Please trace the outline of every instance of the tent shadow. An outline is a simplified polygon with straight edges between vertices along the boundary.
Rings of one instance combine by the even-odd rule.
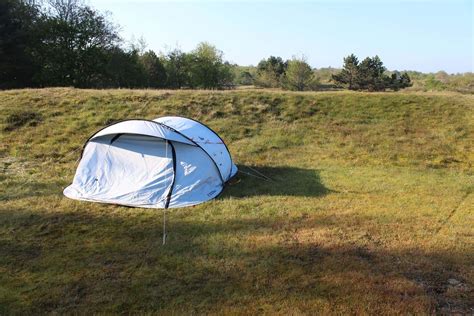
[[[226,188],[220,198],[234,197],[237,198],[266,195],[277,196],[290,196],[313,197],[323,196],[331,192],[322,182],[318,170],[314,169],[307,169],[283,166],[275,167],[266,166],[258,167],[239,165],[239,172]],[[268,176],[269,180],[264,179]]]

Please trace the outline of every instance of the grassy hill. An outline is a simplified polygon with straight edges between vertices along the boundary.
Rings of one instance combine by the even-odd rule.
[[[44,89],[0,91],[0,314],[51,312],[65,313],[122,312],[278,314],[351,313],[389,313],[472,312],[474,305],[473,186],[474,96],[442,93],[354,93],[350,92],[296,93],[272,91],[160,91]],[[223,137],[241,171],[249,172],[254,168],[272,178],[271,183],[243,174],[216,200],[194,207],[173,210],[169,212],[167,245],[161,246],[162,210],[129,208],[68,200],[62,194],[62,189],[72,181],[81,147],[89,135],[106,124],[125,118],[152,118],[174,114],[188,116],[206,123]]]

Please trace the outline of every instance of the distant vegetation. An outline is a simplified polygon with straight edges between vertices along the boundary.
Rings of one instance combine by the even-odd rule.
[[[395,91],[412,86],[410,76],[406,72],[402,74],[398,72],[393,72],[389,77],[386,73],[386,69],[378,56],[372,58],[368,57],[361,62],[358,59],[354,54],[352,54],[344,58],[344,65],[341,72],[332,76],[332,78],[336,83],[344,86],[351,90],[383,91],[387,89],[391,89]]]
[[[413,71],[406,72],[409,74],[413,82],[413,86],[410,90],[427,91],[452,91],[464,93],[474,93],[474,74],[472,73],[449,74],[444,71],[440,71],[435,73],[424,73]]]
[[[352,54],[344,59],[344,66],[342,70],[336,70],[332,68],[326,68],[319,70],[313,70],[306,61],[304,57],[300,58],[295,57],[291,60],[285,61],[280,57],[271,56],[267,59],[261,60],[258,65],[254,77],[254,85],[258,87],[273,88],[280,88],[299,91],[324,89],[329,87],[323,85],[321,79],[325,80],[327,84],[332,84],[332,88],[348,88],[349,90],[382,91],[390,89],[395,91],[412,86],[408,73],[393,72],[389,74],[378,56],[372,58],[368,57],[359,63],[357,57]],[[247,69],[246,73],[251,74]]]
[[[406,88],[423,91],[455,91],[465,93],[474,93],[474,75],[470,73],[450,75],[442,71],[435,74],[427,74],[411,71],[401,73],[397,71],[387,71],[379,57],[367,58],[360,62],[354,54],[345,58],[343,69],[329,68],[312,69],[304,57],[293,57],[290,61],[274,55],[262,60],[255,66],[241,66],[225,61],[223,52],[208,43],[200,43],[193,51],[185,52],[177,48],[164,53],[158,53],[147,49],[143,41],[126,46],[118,34],[118,27],[112,24],[107,16],[77,0],[5,0],[0,2],[0,89],[31,87],[71,86],[81,88],[113,88],[226,89],[238,86],[252,86],[266,88],[277,88],[300,91],[344,89],[371,91],[397,90]]]

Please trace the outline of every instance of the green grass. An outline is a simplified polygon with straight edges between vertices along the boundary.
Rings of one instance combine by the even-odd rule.
[[[129,313],[134,312],[236,314],[383,314],[473,312],[474,291],[474,195],[473,174],[474,96],[449,93],[361,93],[343,92],[301,93],[249,90],[220,92],[198,91],[160,91],[44,89],[0,91],[0,314],[27,313]],[[152,118],[174,114],[188,116],[202,121],[217,131],[227,143],[235,161],[243,171],[250,172],[249,165],[272,178],[273,182],[262,181],[242,174],[218,199],[195,207],[171,210],[168,215],[168,238],[166,246],[161,246],[162,210],[139,209],[75,201],[64,198],[61,190],[72,181],[80,149],[89,135],[106,124],[125,118]]]

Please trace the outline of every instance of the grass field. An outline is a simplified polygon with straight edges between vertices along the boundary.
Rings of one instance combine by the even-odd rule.
[[[0,160],[0,314],[25,313],[129,313],[134,312],[236,314],[381,314],[474,313],[474,152],[474,96],[443,93],[363,93],[341,92],[299,93],[249,90],[220,92],[188,91],[75,90],[65,89],[20,90],[0,92],[1,139]],[[188,116],[202,121],[217,131],[227,143],[235,161],[241,170],[250,172],[249,165],[272,178],[274,182],[266,182],[243,174],[218,199],[195,207],[172,210],[168,215],[168,238],[166,246],[161,246],[162,210],[138,209],[68,200],[61,190],[71,182],[83,142],[97,129],[116,120],[128,118],[152,118],[175,114]]]

